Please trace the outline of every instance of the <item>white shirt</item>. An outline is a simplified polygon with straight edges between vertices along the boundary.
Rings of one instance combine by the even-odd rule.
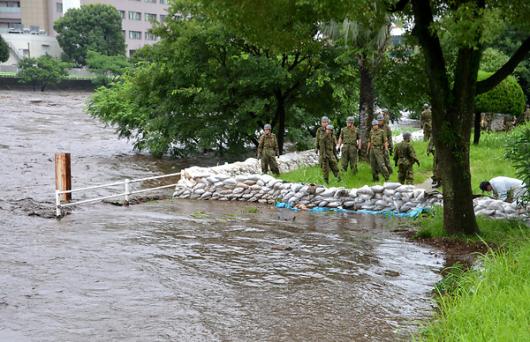
[[[525,185],[522,180],[501,176],[492,178],[489,182],[491,185],[495,196],[496,196],[501,200],[505,201],[510,191],[512,195],[514,200],[518,199],[525,191]]]

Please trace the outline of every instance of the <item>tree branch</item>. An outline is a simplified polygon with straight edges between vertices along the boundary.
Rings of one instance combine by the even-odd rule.
[[[476,95],[481,94],[486,92],[492,89],[514,71],[517,66],[526,56],[530,50],[530,35],[520,46],[507,62],[491,76],[484,80],[476,82]]]
[[[409,0],[399,0],[398,2],[393,5],[392,4],[389,8],[389,12],[393,13],[403,11],[406,6],[409,2]]]

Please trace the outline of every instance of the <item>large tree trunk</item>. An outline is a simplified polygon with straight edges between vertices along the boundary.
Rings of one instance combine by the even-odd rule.
[[[444,225],[445,230],[449,233],[458,233],[473,234],[479,232],[474,213],[469,158],[470,140],[470,133],[466,133],[464,128],[464,132],[457,134],[450,134],[452,143],[444,142],[440,142],[440,135],[436,133],[435,143],[438,139],[436,146],[436,153],[441,166],[441,172],[443,187]]]
[[[481,114],[480,112],[476,112],[474,118],[474,136],[473,143],[474,145],[478,145],[480,140],[481,130]]]
[[[361,58],[359,61],[360,85],[359,107],[360,119],[360,133],[362,146],[360,151],[362,156],[367,157],[367,152],[366,154],[369,133],[371,128],[371,121],[373,120],[374,102],[374,91],[372,75],[365,59]]]
[[[285,123],[286,117],[285,104],[285,100],[281,94],[278,93],[275,95],[276,99],[276,110],[275,117],[278,118],[278,124],[277,137],[279,149],[280,154],[283,154],[283,150],[285,131]]]

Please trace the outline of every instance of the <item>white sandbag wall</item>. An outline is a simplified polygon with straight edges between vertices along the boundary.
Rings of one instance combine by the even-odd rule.
[[[174,194],[174,198],[231,201],[240,201],[273,204],[277,201],[304,208],[322,207],[361,210],[393,211],[404,212],[417,208],[424,208],[442,204],[442,195],[438,193],[428,193],[423,189],[410,185],[402,185],[398,183],[385,183],[384,185],[364,186],[358,189],[328,188],[318,185],[311,185],[299,183],[288,183],[268,175],[262,175],[258,160],[250,158],[245,161],[208,168],[200,167],[191,167],[181,171],[181,178],[176,187]],[[487,198],[474,199],[475,210],[477,214],[501,218],[526,216],[528,211],[513,204]],[[279,157],[279,164],[281,172],[286,172],[304,166],[317,165],[318,157],[312,150],[300,153],[290,153]]]

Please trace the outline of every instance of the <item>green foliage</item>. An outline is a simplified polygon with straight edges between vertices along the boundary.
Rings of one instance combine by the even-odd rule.
[[[509,114],[517,116],[523,113],[525,106],[525,96],[521,87],[513,76],[509,76],[493,89],[483,94],[478,95],[475,101],[476,111],[481,112],[498,113]],[[492,73],[480,71],[478,77],[479,80],[489,77]]]
[[[135,146],[140,149],[147,149],[158,155],[168,152],[176,156],[208,149],[238,153],[257,142],[259,128],[269,121],[276,132],[283,119],[287,129],[287,136],[297,141],[305,140],[323,112],[332,112],[336,109],[349,111],[350,95],[344,91],[333,94],[333,89],[346,89],[353,81],[350,76],[350,70],[342,68],[338,49],[326,49],[275,54],[268,50],[249,43],[217,21],[209,18],[202,12],[193,12],[194,16],[185,20],[167,19],[163,26],[156,27],[154,32],[162,38],[158,44],[140,50],[134,60],[135,68],[109,89],[100,88],[92,98],[89,105],[89,113],[108,123],[117,125],[120,135],[135,139]],[[195,8],[184,1],[177,1],[171,5],[169,19],[174,12],[186,16]]]
[[[388,108],[391,113],[398,113],[403,110],[408,110],[412,112],[410,116],[414,118],[419,118],[421,112],[424,104],[429,102],[428,95],[428,82],[425,70],[425,63],[423,55],[412,46],[407,41],[402,44],[390,49],[386,53],[375,78],[375,88],[377,92],[379,105]]]
[[[110,56],[104,55],[94,51],[88,50],[86,62],[90,70],[96,74],[96,78],[92,81],[97,85],[107,85],[123,74],[130,65],[126,57],[122,55]]]
[[[34,90],[38,85],[43,92],[47,86],[59,83],[63,79],[68,75],[66,68],[70,65],[55,58],[45,55],[38,58],[25,58],[20,61],[18,65],[19,70],[17,74],[20,83],[32,83]]]
[[[482,55],[480,65],[480,69],[486,72],[490,72],[492,73],[496,71],[501,67],[508,61],[509,57],[501,51],[493,48],[488,48],[484,50]]]
[[[512,162],[516,170],[517,177],[522,180],[527,186],[527,190],[530,183],[530,122],[516,128],[510,136],[506,145],[506,158]],[[530,191],[527,191],[522,201],[525,202],[530,202]]]
[[[7,61],[9,58],[9,48],[7,44],[0,34],[0,63],[3,62]]]
[[[54,28],[57,33],[57,39],[59,44],[63,50],[65,58],[79,65],[85,65],[87,54],[89,50],[110,56],[120,55],[124,55],[125,51],[125,42],[121,27],[122,20],[119,11],[111,5],[95,4],[91,4],[68,10],[63,17],[59,18],[54,24]]]

